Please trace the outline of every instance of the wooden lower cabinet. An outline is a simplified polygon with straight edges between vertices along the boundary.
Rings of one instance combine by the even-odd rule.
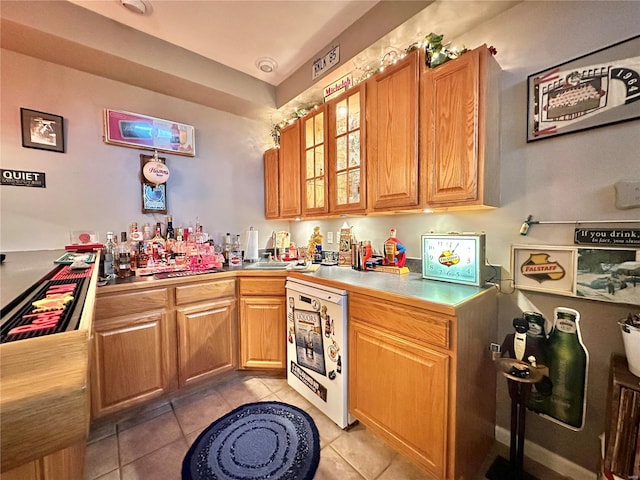
[[[235,298],[227,298],[218,301],[206,302],[186,307],[179,307],[176,312],[177,320],[178,346],[178,370],[179,386],[183,387],[206,379],[236,368],[236,337],[237,333]]]
[[[443,478],[446,463],[447,405],[449,359],[447,355],[415,344],[411,341],[377,328],[372,328],[363,322],[353,321],[350,325],[350,389],[351,414],[369,426],[375,425],[375,430],[392,441],[399,442],[423,463],[427,463],[430,471]]]
[[[286,365],[286,316],[285,293],[285,278],[240,278],[240,367],[247,369],[264,369],[271,370],[284,369]]]
[[[421,302],[405,305],[379,297],[349,292],[349,411],[369,429],[405,455],[411,458],[437,479],[450,480],[472,479],[489,451],[494,440],[496,374],[489,352],[489,342],[494,341],[497,315],[496,291],[487,290],[463,305],[452,307]]]
[[[5,472],[1,474],[2,480],[59,480],[82,479],[84,468],[84,459],[86,447],[86,442],[83,440],[68,447]]]
[[[92,420],[169,395],[180,388],[192,385],[237,367],[237,356],[236,278],[220,278],[214,280],[192,281],[178,281],[148,288],[138,285],[121,285],[98,292],[92,344],[91,378]]]
[[[97,320],[94,325],[94,347],[93,366],[91,374],[92,384],[92,417],[97,418],[156,398],[176,388],[175,335],[175,321],[172,313],[161,310],[104,320]]]

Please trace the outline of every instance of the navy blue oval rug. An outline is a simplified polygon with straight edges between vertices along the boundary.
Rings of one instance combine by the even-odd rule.
[[[257,480],[261,479],[280,480],[311,480],[316,472],[320,457],[320,442],[317,428],[313,420],[306,412],[295,406],[279,402],[259,402],[242,405],[214,422],[201,433],[189,449],[182,463],[182,480]]]

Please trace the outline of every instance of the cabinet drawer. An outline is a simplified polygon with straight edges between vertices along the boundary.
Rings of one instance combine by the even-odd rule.
[[[177,286],[175,290],[175,301],[176,305],[180,305],[230,296],[235,296],[235,279],[226,279],[199,283],[191,285]]]
[[[285,287],[286,277],[277,277],[275,278],[240,278],[240,295],[268,295],[281,296],[285,295]]]
[[[104,296],[98,296],[96,300],[95,318],[97,320],[144,312],[152,310],[166,308],[168,305],[168,292],[166,288],[159,288],[126,293],[119,293],[114,295]]]
[[[371,297],[352,294],[349,298],[349,306],[350,316],[367,324],[376,326],[400,334],[417,341],[445,348],[450,348],[450,319],[441,317],[434,313],[424,310],[378,301]]]

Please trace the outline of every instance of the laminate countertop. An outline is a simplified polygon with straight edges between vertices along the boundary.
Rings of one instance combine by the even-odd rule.
[[[40,250],[38,251],[27,251],[7,252],[5,260],[0,265],[0,308],[4,309],[10,302],[34,285],[39,283],[49,275],[57,266],[54,262],[64,254],[65,250]]]
[[[440,307],[449,313],[477,296],[484,294],[496,288],[490,284],[484,287],[477,287],[423,279],[419,273],[398,274],[372,271],[358,271],[347,267],[329,266],[324,266],[316,271],[307,273],[289,272],[288,276],[344,289],[370,295],[373,293],[389,299],[405,303],[412,300],[419,302],[424,302]]]

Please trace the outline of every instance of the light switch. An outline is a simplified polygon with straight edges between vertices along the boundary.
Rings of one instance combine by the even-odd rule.
[[[640,181],[619,181],[614,185],[616,192],[616,201],[615,206],[619,209],[627,209],[640,207]]]

